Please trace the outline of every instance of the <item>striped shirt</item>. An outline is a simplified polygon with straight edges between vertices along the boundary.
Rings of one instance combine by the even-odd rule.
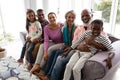
[[[106,47],[110,52],[113,48],[111,44],[107,38],[101,35],[100,35],[96,37],[95,36],[94,40],[99,43]],[[92,35],[92,31],[90,30],[86,31],[75,43],[73,43],[71,47],[74,49],[80,44],[78,43],[80,43],[86,39],[84,38],[91,36]],[[101,50],[99,48],[98,50],[95,46],[91,45],[90,44],[90,48],[89,48],[92,54],[94,54],[99,51]]]

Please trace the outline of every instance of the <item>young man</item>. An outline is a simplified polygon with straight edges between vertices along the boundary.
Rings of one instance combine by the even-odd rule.
[[[98,20],[94,20],[91,24],[91,30],[86,31],[76,42],[72,44],[71,48],[73,49],[77,49],[76,50],[73,55],[70,59],[70,60],[67,65],[65,71],[63,80],[70,80],[72,70],[73,72],[74,80],[81,80],[81,70],[83,67],[85,62],[91,57],[99,51],[101,51],[101,47],[105,46],[104,47],[108,50],[111,51],[112,54],[113,52],[112,53],[113,48],[111,44],[107,38],[102,35],[101,34],[101,33],[103,29],[103,23],[102,21],[97,19]],[[85,47],[85,48],[83,47],[84,45]],[[107,62],[110,63],[112,62]]]
[[[48,24],[50,23],[45,19],[44,12],[42,9],[38,9],[37,12],[38,21],[41,23],[42,31],[42,39],[44,39],[44,27]],[[43,42],[43,41],[42,40],[42,42]]]

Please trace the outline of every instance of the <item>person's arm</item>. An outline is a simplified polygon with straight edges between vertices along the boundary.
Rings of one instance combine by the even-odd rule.
[[[86,44],[90,45],[94,45],[97,49],[102,49],[100,50],[106,51],[107,49],[103,44],[96,42],[92,36],[90,36],[86,38],[85,39]]]
[[[47,27],[47,25],[44,29],[44,56],[43,54],[44,60],[47,60],[48,58],[48,51],[47,53],[48,49],[49,41],[49,37]]]
[[[102,61],[105,62],[106,62],[106,68],[107,66],[109,70],[112,66],[112,60],[115,55],[115,53],[114,52],[110,52],[108,55],[108,57],[104,60]]]

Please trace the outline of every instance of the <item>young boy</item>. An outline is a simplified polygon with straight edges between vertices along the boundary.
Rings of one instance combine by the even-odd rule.
[[[103,23],[102,21],[97,19],[98,20],[94,20],[91,24],[91,30],[87,31],[80,37],[78,41],[72,44],[71,48],[73,49],[77,49],[71,58],[66,67],[63,80],[70,80],[72,70],[73,72],[74,80],[81,80],[81,70],[83,67],[85,62],[92,56],[96,53],[101,50],[100,47],[104,46],[106,49],[112,51],[113,48],[108,40],[109,39],[106,39],[103,35],[102,37],[101,33],[103,29]]]

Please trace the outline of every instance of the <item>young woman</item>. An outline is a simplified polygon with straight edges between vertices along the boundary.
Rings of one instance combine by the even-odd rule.
[[[39,71],[40,68],[43,68],[43,66],[48,59],[49,52],[50,53],[55,49],[59,49],[62,45],[63,41],[62,36],[62,31],[61,31],[63,24],[59,23],[56,22],[56,20],[57,18],[55,13],[54,12],[50,12],[48,15],[49,24],[44,28],[44,44],[41,44],[39,49],[37,57],[34,65],[32,69],[31,70],[32,73],[38,71]]]
[[[62,29],[63,39],[64,42],[62,47],[60,48],[62,49],[58,49],[51,52],[53,53],[50,53],[46,66],[45,71],[45,75],[47,76],[39,76],[40,78],[44,80],[48,80],[48,79],[50,76],[55,63],[58,56],[59,55],[67,51],[67,47],[68,48],[71,46],[73,38],[74,32],[76,28],[76,26],[74,22],[76,17],[75,13],[73,12],[75,11],[69,11],[65,14],[65,18],[66,20],[64,26]]]

